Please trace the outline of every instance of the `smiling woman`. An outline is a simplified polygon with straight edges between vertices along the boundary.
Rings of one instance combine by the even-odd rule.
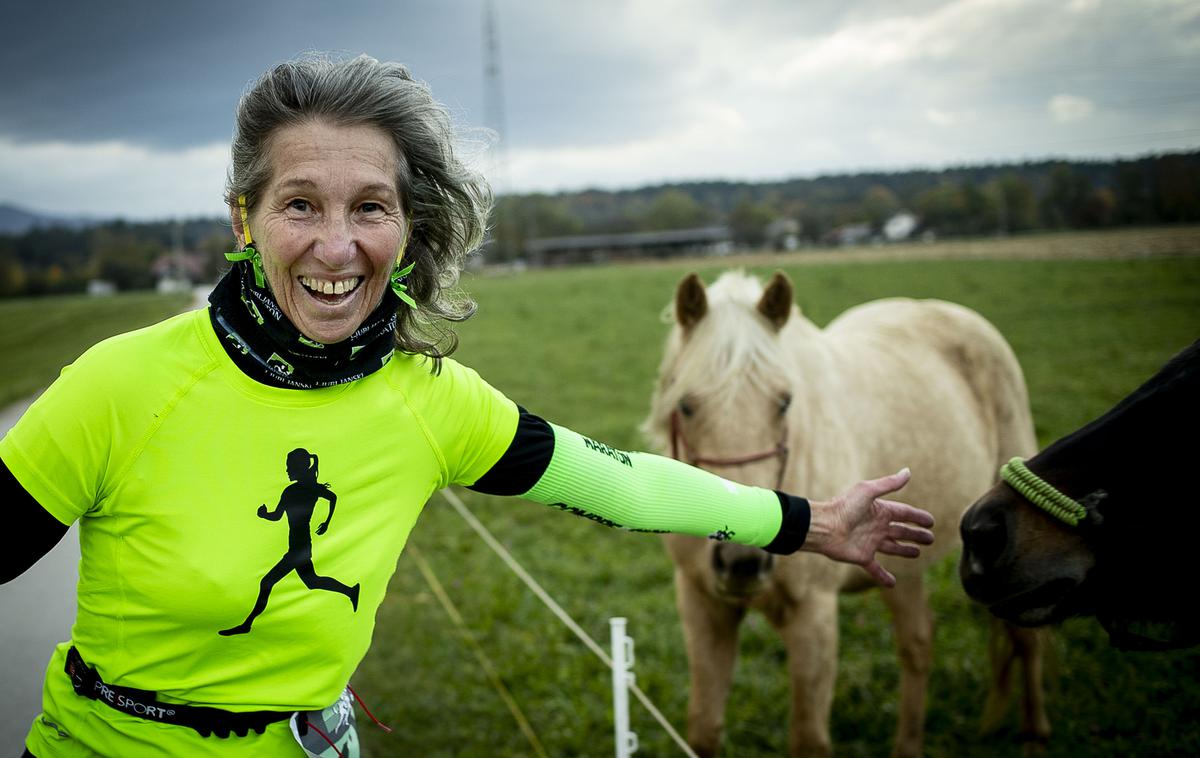
[[[394,180],[400,163],[396,148],[384,130],[370,126],[340,126],[324,120],[314,120],[279,129],[268,145],[273,178],[263,191],[258,206],[248,214],[248,227],[256,230],[266,279],[286,317],[306,336],[321,343],[336,343],[348,339],[382,299],[409,229]],[[230,208],[236,235],[243,248],[247,241],[238,206]]]
[[[362,56],[344,61],[315,55],[275,66],[252,85],[239,104],[226,196],[239,249],[226,255],[234,264],[210,295],[210,306],[95,345],[62,374],[0,443],[0,489],[10,521],[27,527],[0,531],[0,582],[13,579],[49,550],[73,522],[80,521],[81,551],[78,614],[70,641],[57,646],[47,672],[42,709],[25,743],[34,756],[142,755],[149,745],[170,756],[358,755],[347,682],[369,647],[375,618],[400,553],[426,501],[437,488],[457,483],[490,494],[519,495],[613,526],[639,531],[670,531],[737,541],[783,554],[803,549],[862,566],[884,585],[895,580],[875,559],[878,552],[913,558],[933,539],[927,512],[880,498],[908,481],[906,472],[864,483],[827,502],[734,483],[660,456],[620,452],[528,413],[452,358],[454,335],[444,324],[470,317],[475,305],[453,291],[463,262],[481,243],[491,199],[485,184],[455,158],[447,114],[403,67]],[[287,518],[287,548],[280,559],[282,531],[271,524]]]
[[[240,245],[259,237],[263,250],[280,264],[287,255],[301,255],[294,247],[272,249],[270,225],[284,217],[297,222],[286,226],[296,233],[278,238],[281,244],[320,246],[371,244],[370,261],[383,261],[385,241],[370,229],[392,228],[397,233],[385,255],[392,259],[373,274],[387,278],[401,252],[414,266],[404,282],[414,302],[396,312],[396,344],[403,351],[430,355],[436,361],[453,352],[458,338],[444,323],[464,320],[474,313],[475,304],[454,288],[465,259],[482,244],[492,195],[484,180],[459,161],[453,151],[454,129],[446,112],[402,64],[378,62],[366,56],[337,61],[316,54],[269,70],[246,92],[239,104],[232,150],[232,165],[225,194]],[[312,278],[322,294],[337,294],[330,263],[343,263],[330,258],[313,269],[295,272]],[[388,290],[366,276],[364,298],[373,309]],[[250,236],[244,231],[238,206],[242,197],[247,207]],[[349,250],[322,251],[323,256],[349,255]],[[340,197],[319,198],[312,193],[319,189]],[[304,221],[319,234],[298,232]],[[347,223],[342,229],[328,227],[340,219]],[[279,303],[286,311],[301,300]]]

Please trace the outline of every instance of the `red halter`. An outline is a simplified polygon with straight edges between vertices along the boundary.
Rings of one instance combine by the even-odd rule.
[[[679,429],[680,424],[678,411],[673,411],[670,417],[672,458],[683,461],[694,466],[704,465],[715,466],[732,466],[756,462],[774,457],[780,457],[780,466],[775,489],[780,490],[785,473],[789,449],[786,443],[787,437],[787,430],[785,425],[782,438],[772,449],[757,453],[737,457],[721,458],[710,458],[693,456]],[[681,448],[686,458],[681,458],[679,453]]]

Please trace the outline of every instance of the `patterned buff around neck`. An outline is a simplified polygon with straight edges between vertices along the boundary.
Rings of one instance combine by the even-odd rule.
[[[256,286],[251,262],[242,261],[235,264],[220,280],[210,295],[210,320],[226,351],[237,366],[250,377],[263,384],[290,389],[310,389],[328,387],[357,380],[381,368],[390,360],[395,346],[394,333],[400,300],[391,289],[386,289],[381,303],[348,339],[334,344],[323,344],[305,337],[284,314],[268,288]]]

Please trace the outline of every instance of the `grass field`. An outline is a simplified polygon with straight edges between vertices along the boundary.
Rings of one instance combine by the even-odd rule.
[[[80,295],[12,300],[0,300],[0,392],[0,408],[40,390],[56,378],[61,368],[103,338],[156,322],[185,308],[193,300],[191,295],[164,295],[135,292],[117,297],[97,298]]]
[[[808,317],[822,325],[851,304],[891,295],[944,298],[971,305],[1001,327],[1024,364],[1042,444],[1095,417],[1146,378],[1168,357],[1200,335],[1200,258],[1166,260],[956,260],[784,266],[797,286],[797,300]],[[539,271],[514,278],[472,278],[467,285],[481,304],[480,314],[464,328],[460,358],[530,409],[619,447],[642,447],[636,428],[645,413],[666,327],[659,316],[685,268],[659,265]],[[509,572],[436,495],[413,537],[551,755],[603,755],[611,753],[609,674]],[[668,560],[656,538],[621,534],[540,507],[466,493],[464,499],[524,565],[592,636],[606,645],[608,616],[624,615],[637,642],[637,681],[676,725],[684,725],[687,679]],[[527,755],[533,752],[411,560],[404,556],[381,614],[374,646],[355,681],[399,731],[387,737],[368,727],[363,735],[377,755]],[[1071,621],[1054,634],[1048,684],[1054,735],[1047,755],[1156,755],[1200,753],[1200,690],[1195,683],[1200,650],[1158,655],[1115,653],[1093,622]],[[929,699],[927,753],[934,756],[1017,755],[1015,710],[1009,730],[986,740],[976,734],[986,679],[986,614],[962,596],[951,559],[937,566],[931,583],[937,617],[936,658]],[[874,592],[842,599],[840,666],[832,727],[838,755],[886,755],[894,726],[898,669],[882,604]],[[787,688],[782,647],[762,619],[752,617],[744,629],[738,670],[728,713],[727,756],[777,756],[786,750]],[[636,702],[631,716],[646,756],[678,752]],[[700,273],[710,282],[719,270],[710,266]]]
[[[1172,236],[1172,258],[1088,259],[1094,238],[1079,237],[1080,260],[1040,259],[1035,238],[1024,239],[1019,261],[966,251],[964,260],[945,242],[938,260],[880,260],[765,256],[748,260],[760,275],[782,266],[794,280],[801,309],[821,325],[852,304],[884,296],[938,297],[965,303],[991,319],[1009,339],[1025,367],[1040,441],[1046,443],[1104,411],[1200,333],[1200,235],[1194,228]],[[479,315],[463,327],[459,358],[529,409],[619,447],[642,448],[636,428],[645,414],[666,328],[660,317],[678,279],[691,267],[671,263],[536,271],[509,277],[471,276],[465,285],[481,304]],[[551,756],[605,756],[612,753],[609,673],[520,583],[439,496],[433,498],[412,537]],[[606,645],[609,616],[626,616],[637,643],[637,681],[674,724],[683,727],[687,691],[686,663],[673,598],[670,563],[656,537],[621,533],[535,505],[462,492],[463,498],[499,539],[593,637]],[[380,613],[373,647],[354,681],[361,696],[397,732],[386,736],[360,717],[360,732],[372,755],[530,755],[533,751],[408,553],[402,557]],[[1048,705],[1055,732],[1047,756],[1200,755],[1200,650],[1155,654],[1117,654],[1095,623],[1074,619],[1053,632]],[[1018,755],[1015,712],[1007,731],[986,739],[976,733],[986,683],[986,614],[961,594],[951,558],[936,567],[931,582],[937,624],[926,743],[928,756]],[[104,334],[157,319],[185,305],[147,295],[106,300],[60,299],[0,303],[4,326],[0,400],[21,397],[51,379],[61,365]],[[836,752],[850,757],[887,755],[895,720],[898,667],[882,602],[869,593],[842,599],[840,663],[832,726]],[[726,756],[769,756],[786,752],[788,695],[782,647],[762,619],[752,616],[743,627],[741,653],[727,717]],[[635,701],[630,710],[644,756],[677,754],[671,742]],[[729,261],[707,261],[695,266],[709,283]],[[1058,234],[1045,245],[1070,248],[1070,239]]]

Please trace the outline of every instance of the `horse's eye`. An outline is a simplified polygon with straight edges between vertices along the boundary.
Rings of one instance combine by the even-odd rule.
[[[789,393],[783,393],[779,400],[779,415],[781,416],[785,414],[789,408],[792,401],[792,395]]]
[[[678,407],[679,410],[682,415],[689,418],[693,416],[695,410],[691,401],[684,399],[679,402]]]

